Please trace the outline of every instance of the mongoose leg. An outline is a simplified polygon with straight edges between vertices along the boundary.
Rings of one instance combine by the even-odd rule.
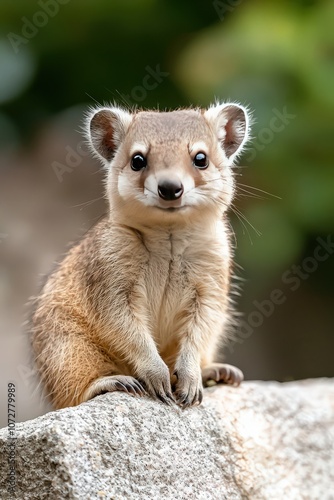
[[[102,334],[108,343],[108,336],[110,336],[110,345],[109,350],[112,354],[113,351],[119,352],[131,369],[131,373],[140,383],[148,394],[167,404],[172,404],[174,400],[171,389],[169,369],[159,354],[150,330],[145,313],[147,307],[140,286],[133,284],[133,274],[127,280],[125,273],[123,274],[122,285],[125,291],[119,290],[113,302],[113,311],[108,311],[110,324],[106,322],[105,333]],[[126,309],[123,304],[128,302],[127,296],[131,294],[131,302]],[[111,331],[118,329],[119,334],[111,335]],[[121,322],[119,319],[118,310],[122,310]]]
[[[184,408],[198,404],[201,404],[203,397],[203,388],[200,373],[201,372],[197,373],[197,369],[193,371],[193,375],[181,368],[174,372],[174,376],[176,377],[175,390],[175,396],[178,404]]]
[[[230,385],[239,386],[244,378],[242,371],[236,367],[228,364],[214,363],[202,369],[202,375],[203,385],[205,386],[209,380],[214,381],[217,383],[224,383]]]
[[[113,375],[99,378],[93,381],[91,385],[87,388],[82,397],[82,401],[86,401],[98,395],[103,394],[109,392],[113,392],[118,391],[125,392],[131,395],[136,396],[142,396],[146,393],[140,382],[133,377],[129,376],[121,375]]]
[[[170,405],[175,402],[170,385],[169,372],[168,373],[167,378],[159,377],[157,372],[157,378],[152,373],[142,378],[138,378],[140,383],[149,394],[153,397],[158,399],[164,403]]]
[[[203,389],[200,365],[198,353],[192,342],[187,338],[183,340],[183,344],[179,355],[176,361],[174,375],[176,377],[175,388],[175,397],[178,404],[184,408],[198,404],[200,404],[203,398]]]
[[[114,339],[113,344],[110,349],[116,348],[119,353],[120,351],[130,366],[132,361],[132,368],[131,372],[148,394],[167,404],[171,404],[174,400],[171,389],[169,369],[159,355],[155,344],[149,333],[145,328],[134,316],[123,314],[123,321],[124,335]],[[136,353],[135,363],[133,361],[133,353]]]

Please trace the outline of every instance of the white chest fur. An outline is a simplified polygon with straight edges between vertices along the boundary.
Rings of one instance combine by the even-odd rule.
[[[147,235],[144,242],[149,254],[144,276],[144,286],[146,290],[148,314],[153,334],[161,349],[174,333],[174,320],[177,314],[188,307],[195,293],[197,284],[202,284],[215,282],[218,287],[218,275],[228,269],[229,252],[227,236],[223,224],[218,224],[200,231],[196,228],[173,232],[165,231],[157,231],[153,234]]]

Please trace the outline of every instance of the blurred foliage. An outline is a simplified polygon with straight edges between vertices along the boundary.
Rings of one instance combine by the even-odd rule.
[[[170,74],[155,90],[147,92],[144,100],[133,103],[140,105],[169,107],[192,104],[207,105],[214,97],[247,103],[254,112],[253,137],[257,139],[263,129],[268,128],[274,110],[285,110],[296,117],[264,144],[256,139],[255,157],[248,165],[246,153],[243,160],[249,168],[243,170],[243,183],[252,185],[283,198],[281,203],[263,203],[261,207],[246,203],[243,209],[253,225],[264,235],[260,238],[251,233],[252,246],[247,238],[239,237],[241,262],[247,267],[250,260],[256,274],[260,264],[268,272],[282,268],[301,253],[307,234],[319,231],[328,233],[334,226],[333,110],[334,104],[334,40],[333,35],[334,3],[330,1],[302,2],[185,2],[151,0],[78,2],[73,0],[62,6],[54,0],[27,3],[23,1],[1,2],[0,17],[2,21],[0,101],[8,101],[3,107],[7,121],[11,118],[24,138],[35,130],[51,114],[77,103],[91,103],[118,100],[142,83],[147,67],[159,67]],[[36,12],[43,10],[41,4],[60,10],[26,43],[19,44],[17,55],[9,44],[8,33],[21,35],[25,24],[37,22]]]
[[[3,0],[0,4],[0,105],[0,147],[29,147],[30,141],[53,115],[77,105],[86,105],[116,100],[121,103],[137,87],[142,85],[148,67],[169,73],[154,89],[145,91],[142,99],[131,99],[131,104],[164,108],[193,105],[205,106],[216,98],[241,102],[253,111],[253,142],[240,160],[236,171],[240,188],[235,205],[242,213],[240,222],[234,215],[233,226],[236,233],[237,260],[246,270],[241,274],[250,281],[246,286],[247,308],[251,308],[251,299],[272,288],[284,271],[312,253],[317,237],[334,233],[334,37],[334,2],[330,0],[274,0],[223,1],[187,0],[97,0],[93,2],[72,0],[60,6],[56,0],[16,1]],[[42,4],[49,3],[58,4],[59,11],[25,43],[15,53],[8,37],[9,33],[21,35],[26,20],[33,22]],[[334,258],[306,283],[319,294],[333,293]],[[274,120],[276,115],[287,113],[290,118]],[[258,236],[251,225],[263,235]]]

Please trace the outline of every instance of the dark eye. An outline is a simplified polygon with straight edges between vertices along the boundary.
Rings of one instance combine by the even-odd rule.
[[[209,163],[208,160],[207,155],[202,152],[200,152],[196,154],[194,158],[193,163],[197,168],[201,169],[205,169],[207,168]]]
[[[147,166],[147,161],[145,157],[140,154],[135,154],[132,159],[131,164],[131,166],[132,170],[136,171],[140,171],[141,170]]]

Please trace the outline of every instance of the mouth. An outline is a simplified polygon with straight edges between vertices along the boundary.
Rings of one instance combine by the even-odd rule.
[[[156,206],[156,208],[158,208],[160,210],[171,213],[176,212],[180,212],[185,210],[189,207],[185,206],[177,207],[166,207]]]

